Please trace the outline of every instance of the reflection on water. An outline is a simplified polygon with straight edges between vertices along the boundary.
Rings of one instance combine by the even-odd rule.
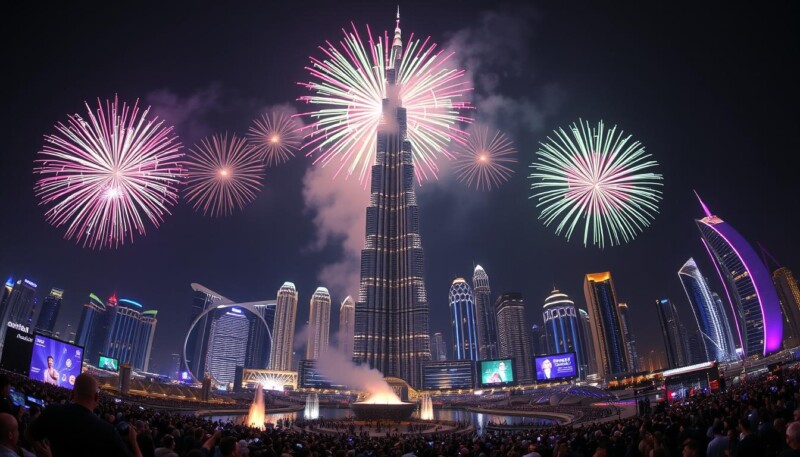
[[[459,409],[440,409],[434,408],[434,420],[443,420],[463,422],[468,422],[477,428],[482,429],[490,422],[496,424],[519,425],[529,424],[539,426],[555,425],[554,421],[550,419],[539,417],[507,416],[472,412]],[[345,408],[331,408],[319,406],[319,417],[327,419],[335,419],[351,417],[353,415],[352,410]],[[270,414],[268,410],[265,419],[267,423],[277,423],[279,419],[301,420],[303,411],[295,412]],[[241,422],[244,416],[230,415],[209,416],[212,421],[235,422]]]

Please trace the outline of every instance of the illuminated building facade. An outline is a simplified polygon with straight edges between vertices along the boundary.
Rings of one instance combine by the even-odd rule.
[[[446,344],[444,340],[441,332],[435,332],[433,338],[431,348],[433,361],[442,361],[447,360],[447,355]]]
[[[39,314],[36,325],[36,331],[44,335],[49,336],[53,335],[55,325],[61,306],[64,289],[52,288],[49,295],[43,300],[42,307]]]
[[[355,304],[353,300],[350,296],[347,296],[340,305],[339,320],[339,340],[338,342],[340,350],[350,359],[353,354],[353,345],[355,318]]]
[[[372,168],[370,203],[366,211],[366,240],[361,255],[361,279],[356,311],[354,358],[389,377],[399,377],[417,388],[422,384],[422,363],[430,359],[429,311],[424,279],[424,255],[420,233],[419,211],[414,186],[415,179],[412,148],[408,139],[406,111],[400,103],[397,75],[403,50],[398,18],[386,73],[386,97],[383,101],[383,119],[378,128],[375,163]]]
[[[521,293],[504,293],[498,297],[496,302],[499,346],[499,358],[505,358],[509,357],[515,359],[517,370],[518,378],[521,383],[532,383],[534,379],[532,345],[531,345],[523,298]]]
[[[660,299],[655,302],[659,321],[667,357],[667,363],[669,368],[677,368],[688,365],[686,345],[689,336],[685,334],[685,329],[681,323],[676,309],[673,303],[668,299]]]
[[[689,258],[678,271],[678,276],[690,303],[701,337],[702,345],[707,356],[703,363],[709,359],[719,361],[728,361],[736,357],[731,330],[727,323],[724,310],[721,306],[721,302],[715,301],[715,294],[711,291],[706,278],[701,273],[693,258]]]
[[[292,369],[292,358],[296,315],[297,313],[298,293],[293,283],[287,281],[280,288],[277,295],[272,349],[270,353],[269,366],[270,370],[289,371]]]
[[[28,279],[20,279],[15,282],[8,296],[6,305],[3,311],[3,315],[2,326],[0,326],[0,345],[4,339],[7,326],[7,322],[12,322],[26,326],[29,326],[29,319],[32,311],[35,305],[35,296],[37,288],[37,284]]]
[[[423,381],[422,388],[427,390],[473,389],[476,385],[476,373],[475,362],[470,360],[452,360],[450,361],[430,361],[423,364]]]
[[[635,338],[631,325],[630,312],[627,303],[620,302],[618,305],[621,323],[624,336],[625,336],[629,367],[628,368],[629,372],[635,373],[639,372],[639,357],[636,349]]]
[[[473,279],[473,293],[476,312],[476,326],[479,350],[479,360],[496,359],[498,356],[497,345],[497,328],[496,313],[491,297],[491,292],[488,275],[480,265],[477,265],[474,270]]]
[[[329,342],[330,319],[331,309],[331,298],[328,289],[324,287],[318,287],[312,296],[310,303],[308,340],[306,348],[306,359],[313,360],[319,359],[328,350]]]
[[[781,305],[784,325],[784,348],[793,348],[800,345],[800,288],[798,288],[798,284],[791,271],[785,267],[779,267],[773,272],[772,277],[778,296]]]
[[[589,377],[596,374],[596,368],[594,348],[592,333],[589,316],[587,311],[579,308],[578,310],[579,320],[581,327],[582,338],[586,346],[586,366],[584,370],[587,377]]]
[[[211,376],[213,381],[218,385],[226,386],[234,381],[236,371],[236,367],[244,367],[247,351],[247,345],[249,337],[249,320],[241,308],[235,307],[219,309],[216,318],[212,321],[209,339],[209,349],[206,356],[207,373]]]
[[[543,318],[548,354],[575,352],[579,371],[579,378],[584,379],[586,375],[585,371],[586,361],[586,345],[583,339],[582,328],[574,302],[565,294],[555,288],[545,300],[543,311]]]
[[[449,293],[449,302],[453,343],[453,358],[456,360],[478,360],[478,341],[476,325],[475,306],[473,300],[472,291],[468,283],[462,278],[456,278],[451,285]]]
[[[145,311],[147,315],[143,314],[142,304],[125,298],[116,300],[116,304],[112,308],[107,307],[107,313],[111,314],[110,323],[102,354],[116,359],[121,363],[130,363],[133,368],[140,370],[147,371],[156,323],[156,311]],[[91,363],[97,363],[97,357],[93,354],[87,354]]]
[[[584,281],[584,292],[586,300],[596,360],[596,372],[602,379],[627,373],[629,368],[627,343],[623,329],[619,310],[617,296],[610,272],[587,274]]]
[[[272,346],[272,332],[274,328],[276,300],[269,300],[252,304],[255,312],[244,313],[248,316],[249,324],[249,341],[247,345],[247,353],[245,363],[245,368],[260,369],[266,369],[268,366],[270,354]]]

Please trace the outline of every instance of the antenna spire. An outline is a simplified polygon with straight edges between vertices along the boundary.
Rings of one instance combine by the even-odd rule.
[[[694,193],[700,203],[702,208],[704,212],[707,217],[712,217],[713,215],[709,209],[706,205],[701,199],[698,193],[694,190],[693,191]]]

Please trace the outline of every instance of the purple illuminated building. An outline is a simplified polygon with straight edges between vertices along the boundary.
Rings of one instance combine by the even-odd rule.
[[[708,251],[721,278],[731,305],[735,328],[734,337],[738,337],[745,357],[771,354],[781,349],[783,329],[780,303],[770,273],[750,244],[735,230],[727,223],[718,217],[714,216],[698,196],[705,215],[701,220],[695,220],[702,236],[702,242]]]

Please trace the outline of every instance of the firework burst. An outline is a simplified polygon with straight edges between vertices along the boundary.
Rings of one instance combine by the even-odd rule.
[[[538,198],[537,206],[542,208],[540,216],[546,226],[558,220],[556,235],[566,230],[565,237],[569,239],[577,225],[583,220],[583,241],[586,246],[591,231],[593,245],[603,248],[607,239],[612,246],[630,241],[654,220],[662,194],[657,187],[662,185],[662,175],[651,172],[658,164],[655,160],[651,160],[641,144],[613,128],[607,130],[601,120],[594,129],[587,122],[571,125],[569,134],[560,128],[554,132],[556,138],[550,138],[537,150],[538,160],[530,166],[536,171],[528,177],[535,180],[531,187],[535,192],[531,198]]]
[[[113,101],[98,99],[98,106],[95,112],[87,102],[88,120],[76,114],[70,115],[66,123],[57,123],[55,134],[45,136],[45,145],[35,161],[34,173],[40,175],[33,189],[41,205],[47,207],[45,214],[47,221],[56,227],[66,226],[65,239],[74,239],[84,247],[99,248],[117,248],[128,240],[132,242],[135,234],[146,235],[145,219],[157,228],[178,198],[177,188],[182,182],[183,174],[181,146],[171,129],[155,118],[148,119],[149,108],[140,113],[137,102],[131,107],[119,102],[116,96]]]
[[[188,173],[185,197],[195,211],[214,217],[231,215],[235,206],[241,209],[254,199],[261,188],[264,175],[264,168],[259,153],[247,143],[246,138],[238,138],[235,134],[229,139],[227,134],[204,139],[190,150],[187,163]]]
[[[387,96],[386,75],[395,51],[390,51],[388,34],[375,38],[367,26],[366,45],[354,24],[350,32],[343,30],[344,37],[337,46],[329,42],[319,48],[325,56],[320,58],[311,57],[310,82],[298,83],[314,93],[299,99],[320,108],[303,114],[311,119],[306,138],[307,155],[317,155],[315,162],[325,165],[331,162],[338,162],[337,174],[343,171],[348,175],[357,174],[364,185],[376,153],[376,133],[381,122],[383,101]],[[428,38],[422,41],[412,37],[401,51],[399,67],[392,70],[397,72],[398,96],[407,112],[408,135],[417,164],[415,171],[419,180],[435,178],[438,170],[436,159],[440,156],[453,157],[448,151],[451,141],[466,142],[466,135],[457,124],[471,120],[459,113],[470,105],[463,98],[471,88],[463,70],[450,69],[452,53],[444,53]],[[394,45],[402,46],[398,19]]]
[[[489,128],[484,126],[474,126],[470,131],[468,142],[460,148],[455,162],[454,169],[458,180],[470,187],[474,185],[477,190],[490,190],[494,187],[498,187],[503,183],[508,181],[514,173],[513,164],[517,163],[516,150],[511,141],[501,132],[496,130],[490,133]]]
[[[279,111],[275,111],[271,113],[262,115],[261,119],[256,119],[249,130],[248,139],[267,166],[277,165],[289,160],[299,148],[301,144],[300,123],[290,115]]]

